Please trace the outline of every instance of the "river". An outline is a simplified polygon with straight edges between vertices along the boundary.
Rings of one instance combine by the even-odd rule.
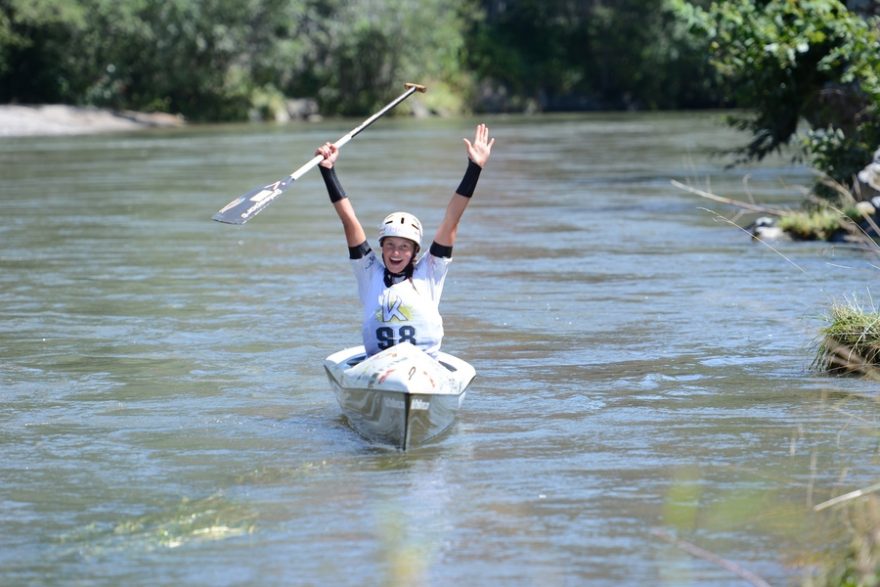
[[[837,511],[814,512],[814,505],[877,481],[877,385],[862,380],[830,378],[809,369],[823,319],[833,303],[852,299],[870,305],[877,259],[847,247],[802,243],[759,244],[720,217],[738,213],[671,186],[674,178],[725,196],[796,208],[810,173],[782,158],[732,170],[712,150],[738,145],[747,138],[726,128],[719,113],[678,113],[486,118],[497,143],[460,230],[441,308],[446,324],[444,350],[470,361],[478,371],[454,430],[434,444],[404,453],[368,444],[346,425],[321,366],[325,355],[359,342],[359,309],[342,232],[316,170],[308,174],[255,219],[240,228],[210,221],[211,215],[239,193],[284,176],[310,158],[317,144],[340,137],[358,121],[330,120],[310,125],[197,127],[100,136],[4,139],[0,144],[0,353],[0,581],[5,585],[743,585],[735,572],[668,541],[672,535],[779,585],[801,582],[829,546],[846,543]],[[385,213],[403,208],[419,215],[431,236],[465,168],[464,144],[476,120],[381,120],[343,149],[338,173],[370,235]]]

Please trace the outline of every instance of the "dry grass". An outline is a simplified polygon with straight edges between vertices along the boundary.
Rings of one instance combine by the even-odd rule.
[[[874,495],[867,498],[850,503],[841,513],[843,522],[850,536],[850,543],[844,551],[832,556],[833,560],[813,576],[804,581],[804,587],[866,587],[880,585],[880,500]]]

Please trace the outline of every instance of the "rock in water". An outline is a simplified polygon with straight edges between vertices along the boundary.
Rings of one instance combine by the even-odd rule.
[[[880,195],[880,147],[874,153],[873,161],[866,166],[858,175],[859,185],[862,199],[869,200],[876,196]]]

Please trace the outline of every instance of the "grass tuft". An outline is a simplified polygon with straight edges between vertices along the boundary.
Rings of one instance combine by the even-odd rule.
[[[838,303],[833,305],[829,314],[826,318],[829,324],[822,331],[823,338],[819,345],[813,367],[819,370],[838,375],[867,375],[880,380],[880,313],[873,307],[867,311],[854,302],[850,301],[846,303]]]
[[[844,229],[844,221],[839,213],[826,208],[809,212],[791,212],[779,218],[779,227],[793,238],[799,240],[829,240],[836,234]]]

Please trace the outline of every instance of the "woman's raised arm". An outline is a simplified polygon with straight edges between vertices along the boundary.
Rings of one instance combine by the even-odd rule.
[[[331,201],[343,225],[346,241],[349,248],[357,247],[366,242],[366,235],[355,213],[350,201],[344,191],[335,172],[334,166],[339,154],[339,149],[333,144],[328,142],[316,150],[316,155],[321,155],[325,158],[319,165]]]
[[[473,194],[482,169],[488,162],[495,139],[490,137],[488,127],[484,124],[479,124],[476,128],[473,142],[465,138],[466,149],[468,157],[468,167],[461,182],[449,203],[443,220],[438,228],[434,240],[439,246],[450,247],[454,245],[460,220]]]

